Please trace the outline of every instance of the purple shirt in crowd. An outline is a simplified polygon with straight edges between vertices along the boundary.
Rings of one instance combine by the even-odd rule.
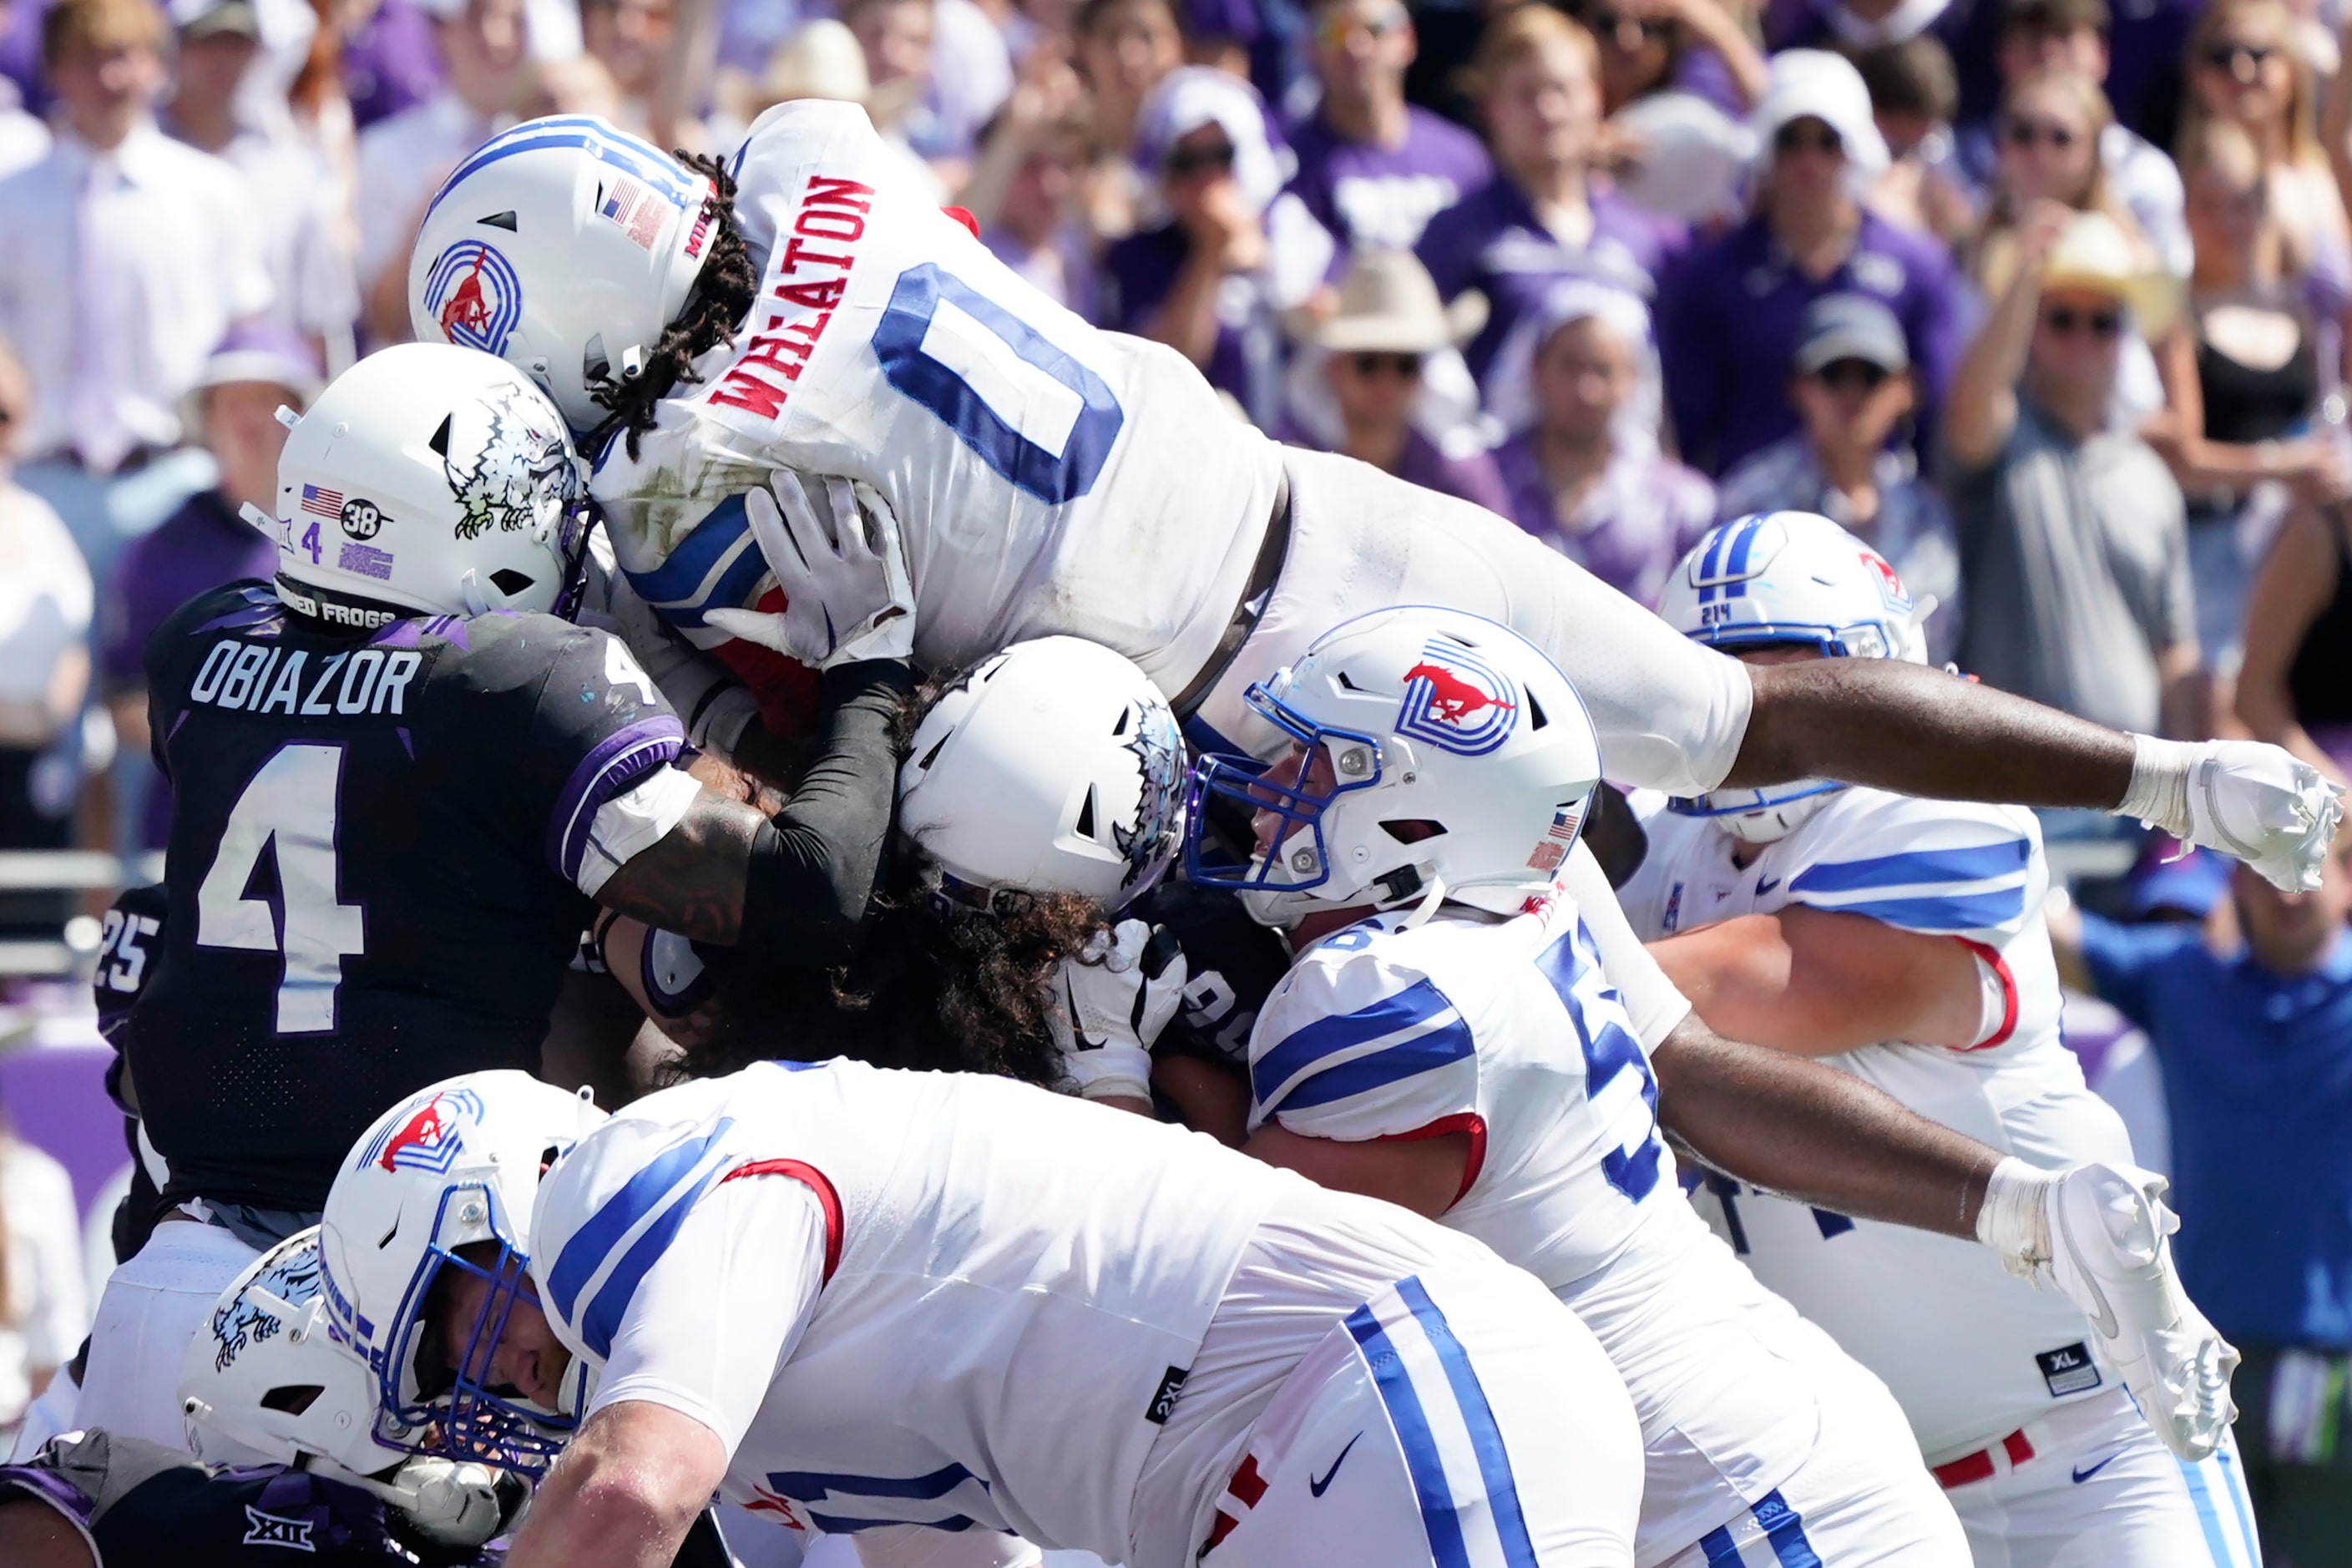
[[[1231,395],[1264,427],[1279,415],[1280,330],[1255,279],[1229,274],[1218,291],[1216,339],[1208,363],[1200,368],[1212,385]],[[1134,233],[1110,246],[1102,258],[1097,294],[1097,323],[1109,329],[1142,335],[1167,300],[1192,243],[1180,224]]]
[[[1673,567],[1716,522],[1715,490],[1706,479],[1660,452],[1649,442],[1621,442],[1601,480],[1589,491],[1570,522],[1562,526],[1552,489],[1537,451],[1535,431],[1514,436],[1493,454],[1510,497],[1509,515],[1525,531],[1647,607],[1655,608]]]
[[[1541,223],[1526,195],[1507,176],[1498,176],[1431,221],[1416,250],[1446,301],[1473,288],[1485,291],[1491,308],[1487,324],[1464,352],[1473,374],[1482,379],[1502,342],[1519,318],[1538,305],[1553,282],[1570,276],[1591,277],[1616,285],[1646,299],[1654,295],[1661,274],[1689,244],[1686,226],[1641,208],[1609,188],[1597,186],[1591,192],[1593,234],[1581,248],[1564,244]]]
[[[1395,466],[1386,471],[1408,483],[1478,505],[1507,518],[1512,517],[1512,499],[1493,453],[1478,449],[1460,458],[1451,457],[1417,429],[1408,427],[1404,447]],[[1286,420],[1276,433],[1277,439],[1288,445],[1321,451],[1335,450],[1293,420]]]
[[[443,70],[431,19],[413,0],[384,0],[342,46],[342,74],[356,128],[362,129],[435,96],[442,85]]]
[[[245,578],[270,579],[277,570],[277,549],[270,538],[241,521],[217,489],[194,495],[158,528],[127,545],[115,560],[100,607],[100,673],[102,688],[111,694],[134,689],[145,683],[144,651],[152,633],[185,601],[219,584]],[[147,847],[162,848],[167,840],[172,809],[170,785],[158,777],[149,791],[144,828]]]
[[[1318,116],[1293,125],[1288,137],[1299,165],[1289,187],[1344,247],[1411,247],[1419,242],[1430,219],[1492,179],[1492,166],[1482,142],[1471,132],[1419,107],[1408,107],[1405,142],[1394,150],[1345,139]]]
[[[1937,407],[1976,317],[1972,295],[1946,249],[1932,237],[1864,213],[1851,255],[1827,277],[1816,281],[1795,268],[1759,216],[1694,254],[1669,278],[1660,294],[1658,329],[1664,385],[1682,456],[1700,471],[1717,476],[1747,455],[1798,428],[1799,420],[1785,395],[1801,316],[1812,300],[1829,293],[1857,292],[1878,298],[1902,323],[1922,397],[1915,429],[1935,430]]]

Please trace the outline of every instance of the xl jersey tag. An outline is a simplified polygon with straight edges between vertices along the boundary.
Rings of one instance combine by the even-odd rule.
[[[1145,1419],[1152,1424],[1164,1426],[1170,1417],[1189,1374],[1189,1369],[1171,1366],[1167,1369],[1146,1411]]]
[[[2084,1342],[2073,1344],[2036,1354],[2034,1359],[2052,1397],[2063,1397],[2098,1387],[2103,1380]]]

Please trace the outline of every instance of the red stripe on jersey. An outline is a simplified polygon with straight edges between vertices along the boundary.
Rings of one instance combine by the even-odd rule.
[[[1258,1472],[1254,1456],[1246,1456],[1230,1480],[1226,1489],[1253,1510],[1267,1489],[1267,1484]]]
[[[1462,1180],[1449,1205],[1459,1202],[1480,1174],[1486,1151],[1487,1129],[1483,1118],[1475,1112],[1462,1112],[1440,1118],[1420,1128],[1401,1133],[1384,1135],[1376,1142],[1406,1142],[1425,1140],[1454,1132],[1465,1132],[1469,1138],[1469,1151]]]
[[[1993,1048],[2006,1042],[2014,1032],[2020,1016],[2020,994],[2012,974],[2000,952],[1991,946],[1961,937],[1953,938],[1993,970],[2002,988],[2004,1010],[2001,1023],[1991,1036],[1970,1046],[1958,1048],[1967,1050]]]
[[[967,229],[976,240],[981,237],[975,216],[967,208],[956,205],[942,206],[941,211]]]
[[[842,1207],[835,1186],[821,1171],[803,1162],[788,1159],[751,1162],[730,1171],[721,1180],[721,1184],[750,1176],[779,1175],[800,1181],[817,1196],[825,1223],[826,1237],[823,1280],[828,1283],[835,1273],[842,1252],[844,1222]]]
[[[1238,1521],[1234,1517],[1222,1510],[1217,1510],[1211,1533],[1202,1551],[1202,1556],[1215,1549],[1237,1525]]]

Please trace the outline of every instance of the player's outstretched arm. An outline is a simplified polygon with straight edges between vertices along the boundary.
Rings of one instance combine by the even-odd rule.
[[[506,1563],[509,1568],[667,1568],[726,1474],[730,1456],[719,1434],[686,1415],[646,1401],[623,1401],[595,1412],[583,1426],[541,1488]]]
[[[602,886],[598,900],[610,909],[692,939],[740,946],[763,959],[806,967],[828,967],[853,955],[866,931],[870,900],[885,872],[895,805],[898,715],[911,687],[910,672],[901,660],[866,660],[837,666],[824,673],[823,733],[816,753],[790,804],[772,819],[745,804],[704,790],[667,836],[625,862]]]
[[[1853,1077],[1773,1049],[1723,1038],[1693,1015],[1684,1019],[1651,1053],[1659,1089],[1659,1124],[1708,1164],[1744,1181],[1843,1213],[1971,1239],[1991,1173],[2001,1158],[1996,1151],[1913,1112],[1882,1091]]]
[[[2316,888],[2319,866],[2341,814],[2338,788],[2281,748],[2250,741],[2180,742],[2116,731],[2013,695],[1895,659],[1829,659],[1748,668],[1754,702],[1739,751],[1723,784],[1738,787],[1820,776],[1926,797],[2100,809],[2142,818],[2181,839],[2243,859],[2282,889]]]
[[[1968,946],[1949,937],[1906,931],[1868,917],[1791,905],[1773,913],[1738,917],[1649,943],[1649,952],[1708,1026],[1731,1037],[1806,1056],[1825,1056],[1891,1040],[1961,1049],[1976,1047],[2000,1029],[2009,1008],[1997,977],[1990,997],[1979,959]]]

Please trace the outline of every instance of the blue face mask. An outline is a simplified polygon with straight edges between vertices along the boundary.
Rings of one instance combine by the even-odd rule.
[[[1295,761],[1267,765],[1250,756],[1232,753],[1205,753],[1193,768],[1188,799],[1185,840],[1186,876],[1193,882],[1237,892],[1308,890],[1330,880],[1329,856],[1322,826],[1323,814],[1344,795],[1375,786],[1382,780],[1381,743],[1366,732],[1319,726],[1293,709],[1262,683],[1251,685],[1244,697],[1248,706],[1303,748]],[[1241,862],[1209,838],[1213,814],[1232,819],[1232,811],[1217,809],[1224,802],[1239,806],[1248,823],[1269,812],[1278,820],[1271,842],[1286,858],[1255,854]],[[1319,788],[1313,781],[1317,760],[1336,743],[1363,752],[1370,761],[1362,774]],[[1293,842],[1301,829],[1308,831],[1312,848]]]

